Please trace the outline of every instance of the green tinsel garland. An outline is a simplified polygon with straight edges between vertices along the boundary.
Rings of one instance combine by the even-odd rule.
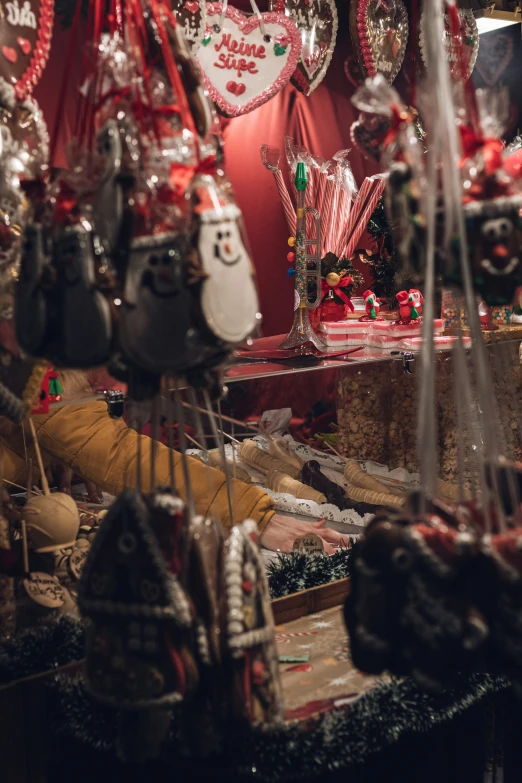
[[[332,556],[310,555],[303,553],[280,554],[277,561],[269,563],[267,569],[271,599],[278,598],[347,577],[351,574],[352,548],[346,548],[339,551]],[[352,545],[358,536],[346,536]]]
[[[290,724],[268,731],[236,731],[223,738],[218,757],[208,759],[208,772],[219,770],[223,780],[236,774],[255,775],[255,779],[274,783],[317,776],[363,762],[370,756],[388,747],[404,736],[429,732],[437,726],[450,721],[486,696],[510,688],[508,678],[484,674],[461,678],[455,687],[436,696],[425,694],[410,679],[395,679],[381,684],[347,706],[335,709],[304,724]],[[76,740],[94,749],[114,754],[116,740],[116,711],[95,702],[85,691],[80,677],[73,681],[58,675],[51,686],[51,707],[55,730],[62,737]],[[176,769],[176,761],[184,751],[176,742],[181,714],[175,711],[169,740],[165,744],[162,755],[169,769]],[[202,758],[195,760],[201,767]]]
[[[383,242],[383,253],[369,258],[364,261],[370,268],[373,289],[377,296],[385,298],[389,304],[389,310],[396,306],[395,295],[399,289],[396,284],[396,277],[400,267],[400,261],[398,253],[394,247],[390,227],[386,215],[383,199],[381,198],[368,223],[367,231],[377,243]]]
[[[66,615],[62,615],[39,626],[21,631],[11,640],[3,644],[0,648],[0,684],[4,685],[17,680],[57,668],[71,663],[84,657],[84,632],[82,623],[76,618]]]

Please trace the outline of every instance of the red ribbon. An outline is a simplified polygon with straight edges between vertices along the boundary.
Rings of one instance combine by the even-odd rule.
[[[403,122],[411,122],[413,118],[409,114],[406,118],[403,113],[396,104],[392,104],[391,108],[392,114],[392,123],[384,139],[384,146],[386,147],[394,141]]]
[[[354,307],[351,301],[341,289],[344,288],[352,284],[353,280],[351,276],[343,277],[336,286],[331,286],[324,280],[321,281],[322,296],[323,300],[325,296],[329,291],[333,291],[349,308],[353,313]]]
[[[491,175],[503,166],[503,160],[502,156],[503,148],[502,142],[497,138],[485,138],[477,135],[471,126],[460,126],[463,155],[460,161],[461,168],[468,159],[474,157],[477,153],[481,152],[483,157],[486,174]]]

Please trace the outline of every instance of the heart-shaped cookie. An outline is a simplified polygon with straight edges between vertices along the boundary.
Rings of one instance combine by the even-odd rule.
[[[351,0],[349,19],[351,37],[357,61],[363,78],[381,73],[390,84],[394,81],[402,65],[406,50],[409,29],[407,12],[403,0]]]
[[[250,112],[267,101],[283,88],[293,74],[301,53],[301,40],[298,29],[294,22],[282,13],[269,12],[249,17],[229,5],[224,13],[223,3],[209,3],[207,7],[207,29],[203,44],[197,51],[197,60],[205,87],[223,115],[233,117]],[[234,88],[233,94],[228,88],[232,83],[244,86],[244,91]]]
[[[361,114],[358,120],[353,123],[350,129],[350,133],[352,142],[362,153],[367,158],[379,162],[382,151],[384,140],[391,126],[391,120],[371,115],[367,115]]]
[[[172,0],[172,9],[176,17],[176,19],[183,29],[185,37],[190,43],[191,48],[199,46],[205,34],[207,22],[206,13],[206,5],[204,0]]]
[[[475,67],[486,84],[491,87],[498,83],[500,78],[512,60],[514,52],[514,42],[512,36],[501,33],[495,33],[481,36],[480,43],[480,47]]]
[[[308,96],[317,87],[324,77],[329,66],[335,45],[338,23],[337,8],[334,0],[276,0],[271,0],[270,9],[276,11],[285,8],[286,12],[298,26],[302,43],[302,50],[300,60],[291,80],[295,87]]]
[[[0,60],[0,77],[14,87],[17,100],[23,100],[30,94],[40,78],[47,61],[51,42],[54,7],[54,0],[10,0],[3,5],[4,11],[0,17],[0,39],[2,43],[2,56]]]
[[[454,39],[450,30],[450,20],[448,15],[444,14],[444,44],[446,51],[446,56],[449,61],[451,77],[456,81],[460,80],[467,81],[471,75],[477,58],[479,46],[479,37],[477,23],[472,10],[468,9],[459,9],[461,48]],[[426,67],[425,38],[426,33],[424,13],[420,20],[419,45],[424,66]],[[462,65],[459,66],[460,47],[462,51]]]

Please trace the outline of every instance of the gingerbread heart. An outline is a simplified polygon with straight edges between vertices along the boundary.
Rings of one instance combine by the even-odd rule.
[[[47,61],[50,47],[54,12],[54,0],[10,0],[4,4],[4,12],[0,18],[0,39],[2,43],[2,58],[0,58],[0,77],[14,87],[17,99],[23,100],[30,94],[40,78]],[[24,56],[19,56],[20,50]]]
[[[406,50],[409,29],[407,12],[403,0],[351,0],[349,20],[352,41],[357,61],[363,78],[381,73],[390,84],[394,81],[402,65]]]
[[[360,150],[365,157],[373,160],[379,163],[382,150],[383,142],[391,126],[391,121],[385,118],[375,117],[367,117],[361,116],[359,120],[353,123],[350,129],[350,133],[353,144]]]
[[[172,0],[172,9],[176,17],[177,22],[182,26],[185,37],[192,48],[199,46],[205,34],[207,21],[206,14],[206,6],[204,0]]]
[[[462,80],[467,82],[473,71],[479,50],[479,37],[477,23],[472,10],[458,9],[460,24],[460,45],[454,39],[451,33],[449,16],[444,14],[444,44],[452,78],[456,81]],[[426,67],[425,38],[426,33],[424,13],[422,14],[420,21],[419,45],[423,63]],[[458,65],[461,57],[462,64]]]
[[[337,7],[334,0],[284,0],[271,0],[270,8],[275,11],[280,10],[284,6],[287,14],[297,24],[301,36],[302,46],[301,58],[291,80],[295,87],[306,95],[310,94],[320,83],[324,77],[329,66],[335,45],[338,25]]]
[[[482,36],[476,64],[476,69],[486,84],[491,87],[498,83],[500,78],[512,60],[514,52],[514,42],[512,36],[501,33]]]
[[[233,117],[252,111],[267,101],[283,88],[293,74],[300,56],[302,46],[298,28],[292,20],[281,13],[270,12],[249,17],[228,5],[224,13],[223,3],[210,3],[207,7],[207,32],[197,53],[197,60],[205,87],[223,115]],[[232,82],[244,86],[244,90],[231,92],[228,88]]]

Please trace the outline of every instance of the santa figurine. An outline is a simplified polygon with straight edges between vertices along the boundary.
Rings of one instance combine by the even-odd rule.
[[[422,293],[417,289],[410,289],[408,293],[412,296],[414,308],[417,312],[419,318],[422,314],[423,304],[424,299]],[[412,314],[410,317],[415,318],[416,316]]]
[[[366,305],[366,315],[361,317],[359,320],[363,321],[372,320],[382,320],[382,318],[379,314],[381,302],[372,290],[367,290],[362,294]]]
[[[396,294],[396,298],[399,304],[400,321],[408,323],[421,317],[423,300],[422,294],[416,289],[411,289],[408,291],[400,291]]]

